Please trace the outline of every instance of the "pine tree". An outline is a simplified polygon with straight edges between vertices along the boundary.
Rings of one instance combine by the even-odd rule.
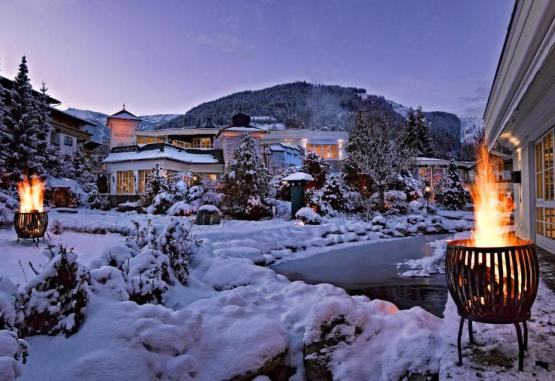
[[[5,101],[7,96],[8,90],[3,88],[2,82],[0,84],[0,143],[3,145],[5,141],[5,138],[8,134],[7,127],[5,123],[5,117],[7,113],[7,107]],[[7,150],[3,149],[0,152],[0,172],[6,172],[6,168],[4,163],[6,158],[8,154]]]
[[[421,107],[420,107],[415,111],[410,109],[405,123],[405,127],[401,143],[405,149],[411,150],[414,155],[430,157],[433,156],[433,152],[431,138],[429,134],[428,125]]]
[[[34,107],[37,120],[37,131],[35,135],[36,143],[36,152],[33,160],[47,172],[48,160],[48,141],[51,130],[51,123],[46,85],[43,81],[39,96],[35,97]]]
[[[154,200],[157,195],[163,192],[167,192],[170,187],[168,182],[161,172],[160,168],[157,165],[152,171],[148,177],[145,186],[145,190],[141,198],[141,205],[145,207],[150,206]]]
[[[434,187],[435,199],[440,205],[452,210],[461,210],[465,205],[465,192],[460,179],[455,162],[452,159],[449,165],[447,173]]]
[[[36,110],[36,104],[28,75],[28,70],[25,55],[19,66],[19,71],[15,79],[13,87],[10,93],[5,120],[6,129],[4,128],[0,141],[2,148],[7,154],[4,160],[3,169],[9,173],[12,182],[12,186],[24,176],[28,176],[33,174],[40,175],[44,175],[44,169],[41,164],[36,158],[39,145],[39,141],[36,137],[41,135],[38,120],[39,119]]]
[[[270,176],[257,150],[254,139],[246,133],[241,143],[234,152],[234,158],[230,162],[223,177],[223,192],[224,196],[222,202],[223,212],[230,216],[237,218],[257,219],[269,214],[269,208],[265,200],[268,195]]]
[[[328,172],[329,168],[329,164],[324,161],[324,159],[320,158],[316,153],[310,152],[305,157],[303,161],[303,166],[302,171],[306,173],[311,175],[314,179],[314,186],[319,189],[323,187],[326,181],[326,176]]]

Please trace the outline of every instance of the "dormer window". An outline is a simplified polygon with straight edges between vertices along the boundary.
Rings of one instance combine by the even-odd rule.
[[[73,138],[71,136],[65,135],[64,136],[64,145],[67,146],[73,147]]]

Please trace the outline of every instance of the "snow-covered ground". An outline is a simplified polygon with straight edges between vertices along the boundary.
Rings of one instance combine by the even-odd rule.
[[[456,339],[458,318],[451,302],[447,303],[445,320],[438,318],[418,307],[400,311],[393,304],[360,296],[351,297],[343,290],[328,284],[313,285],[289,281],[269,268],[255,265],[294,258],[309,253],[314,256],[326,245],[359,245],[364,242],[407,235],[420,223],[424,231],[440,224],[450,231],[469,227],[464,219],[423,220],[413,224],[405,216],[369,222],[336,219],[317,226],[303,226],[291,221],[227,221],[218,226],[195,226],[192,232],[204,242],[203,247],[193,260],[188,286],[175,285],[170,287],[163,305],[140,304],[126,300],[119,269],[106,266],[92,272],[93,278],[110,279],[91,287],[85,323],[74,336],[36,336],[28,338],[29,354],[26,364],[21,366],[21,380],[226,380],[245,375],[271,374],[272,365],[292,374],[291,380],[303,380],[307,372],[313,372],[315,363],[327,368],[336,380],[398,380],[410,374],[440,374],[440,379],[473,380],[483,376],[487,379],[553,379],[552,375],[535,362],[547,363],[552,370],[555,364],[552,352],[555,335],[551,317],[555,309],[555,296],[542,284],[534,310],[534,320],[530,324],[530,351],[525,360],[525,373],[515,373],[516,341],[511,326],[476,326],[476,339],[485,345],[465,350],[464,367],[456,367]],[[51,225],[58,219],[62,235],[50,234],[53,243],[64,242],[74,248],[79,262],[86,266],[99,266],[98,258],[109,248],[122,243],[132,227],[134,221],[144,225],[150,217],[155,225],[166,225],[171,217],[80,210],[77,214],[50,212]],[[48,259],[40,253],[44,250],[29,244],[15,244],[15,231],[0,229],[0,252],[3,258],[0,276],[21,283],[33,276],[28,261],[38,270]],[[498,352],[511,369],[483,364],[490,358],[479,351],[491,348]],[[99,227],[109,231],[104,234],[91,234],[86,231],[99,231]],[[5,363],[0,349],[0,369]]]

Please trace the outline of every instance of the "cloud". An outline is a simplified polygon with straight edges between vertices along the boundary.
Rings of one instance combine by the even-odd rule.
[[[477,116],[481,117],[484,113],[490,91],[490,87],[488,81],[480,81],[472,91],[469,95],[460,96],[458,99],[459,109],[459,114],[462,116]]]

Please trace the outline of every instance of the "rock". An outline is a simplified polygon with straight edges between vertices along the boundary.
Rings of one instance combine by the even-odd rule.
[[[332,320],[324,323],[321,327],[319,340],[309,343],[305,343],[303,350],[304,359],[305,375],[307,381],[333,381],[333,376],[329,367],[330,355],[338,344],[351,341],[354,338],[344,334],[350,330],[341,329],[343,327],[350,326],[343,315],[339,315]],[[354,335],[360,334],[360,328],[354,327]]]
[[[196,224],[201,225],[213,225],[221,223],[221,217],[219,209],[213,205],[203,205],[197,210]]]
[[[250,381],[256,379],[260,379],[264,380],[263,375],[273,381],[287,381],[295,373],[295,369],[285,365],[285,360],[287,352],[284,352],[269,360],[260,368],[256,370],[249,371],[244,374],[232,377],[227,381]]]

